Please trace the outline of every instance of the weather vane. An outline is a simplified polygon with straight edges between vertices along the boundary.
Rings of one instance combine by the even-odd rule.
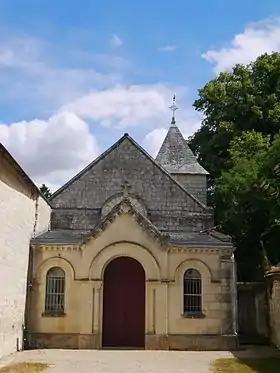
[[[175,113],[177,109],[178,111],[178,106],[176,104],[176,98],[175,93],[173,97],[173,101],[172,105],[168,108],[170,108],[172,112],[173,113],[172,118],[171,124],[175,124],[176,120],[175,122]]]

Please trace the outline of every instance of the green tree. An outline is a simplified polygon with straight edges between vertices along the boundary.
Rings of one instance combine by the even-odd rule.
[[[253,131],[251,132],[245,132],[239,137],[232,141],[229,151],[228,171],[222,171],[221,175],[216,181],[216,205],[223,207],[217,210],[217,217],[224,231],[232,236],[235,244],[237,246],[236,255],[238,266],[239,277],[245,280],[249,280],[252,277],[256,278],[262,275],[260,265],[262,262],[262,252],[260,248],[260,234],[266,230],[268,222],[268,206],[263,204],[263,197],[262,192],[259,186],[260,174],[263,163],[264,156],[269,146],[269,136],[264,137],[260,134]]]
[[[190,145],[199,158],[202,164],[210,173],[213,179],[219,177],[229,157],[229,145],[235,136],[240,136],[243,131],[255,130],[264,134],[271,134],[271,141],[275,134],[279,132],[280,128],[280,53],[274,53],[270,55],[266,54],[262,55],[255,61],[247,65],[236,65],[230,73],[222,73],[217,77],[206,84],[203,88],[199,90],[199,98],[193,103],[196,110],[203,113],[204,119],[201,127],[195,134],[191,140]]]
[[[44,184],[41,184],[43,185],[39,188],[43,195],[48,199],[50,198],[52,194],[49,188]]]
[[[247,65],[236,65],[230,73],[222,73],[216,78],[208,82],[199,92],[199,97],[194,103],[194,107],[205,116],[201,127],[190,140],[190,144],[202,164],[211,173],[210,186],[210,203],[214,206],[216,224],[220,225],[222,230],[232,236],[237,249],[236,254],[239,271],[239,278],[246,280],[260,278],[263,257],[262,247],[264,246],[271,261],[276,262],[280,260],[278,245],[280,240],[279,222],[280,218],[279,211],[280,140],[279,136],[280,126],[280,53],[274,53],[270,55],[265,54],[253,62]]]

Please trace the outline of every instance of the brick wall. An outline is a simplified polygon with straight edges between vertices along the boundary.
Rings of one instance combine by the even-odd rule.
[[[26,282],[28,265],[29,249],[29,242],[35,230],[37,234],[48,229],[50,217],[50,208],[46,202],[40,197],[31,195],[31,189],[15,172],[8,164],[6,168],[1,162],[0,179],[0,285],[0,358],[5,355],[15,352],[17,348],[21,349],[22,345],[22,327],[24,323],[24,317],[26,293]]]

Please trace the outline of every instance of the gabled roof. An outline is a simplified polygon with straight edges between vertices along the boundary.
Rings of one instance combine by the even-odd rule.
[[[196,158],[192,152],[182,134],[176,124],[173,121],[159,151],[156,157],[156,161],[168,171],[168,172],[176,174],[180,173],[187,174],[196,174],[207,175],[208,173],[198,162]]]
[[[123,214],[130,215],[134,217],[136,221],[140,225],[145,228],[145,230],[151,234],[156,240],[160,242],[162,247],[164,247],[168,244],[168,240],[169,236],[164,234],[147,218],[139,211],[135,209],[128,198],[124,198],[121,202],[116,205],[101,221],[96,227],[82,238],[82,243],[84,243],[90,239],[96,237],[104,231],[108,226],[114,222],[117,217]]]
[[[2,143],[1,141],[0,143],[0,154],[2,154],[8,161],[8,162],[12,164],[14,168],[21,176],[24,181],[34,190],[50,205],[50,203],[48,200],[41,191],[27,174],[15,159],[11,154],[5,147]]]
[[[80,231],[66,230],[55,230],[46,232],[31,240],[31,244],[44,244],[48,245],[57,244],[76,244],[81,245],[89,240],[98,236],[111,224],[114,222],[117,217],[123,214],[134,216],[136,222],[140,224],[148,232],[153,235],[154,238],[161,243],[161,246],[165,247],[168,241],[169,235],[163,233],[147,218],[139,211],[135,209],[128,198],[123,198],[101,221],[101,222],[94,227],[90,232],[84,233]]]
[[[145,151],[132,137],[131,138],[127,132],[121,138],[92,162],[66,183],[54,193],[52,195],[49,200],[51,201],[69,186],[83,175],[90,169],[96,165],[100,161],[127,139],[143,154],[164,173],[167,177],[190,197],[198,204],[205,209],[210,210],[210,209],[194,196],[179,183],[176,181],[168,171]]]

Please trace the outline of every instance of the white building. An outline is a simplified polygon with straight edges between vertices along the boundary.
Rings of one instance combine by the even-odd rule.
[[[23,341],[23,327],[25,319],[25,309],[29,255],[30,239],[36,235],[48,230],[49,226],[51,210],[50,206],[39,190],[3,145],[0,142],[0,358],[21,349]]]

